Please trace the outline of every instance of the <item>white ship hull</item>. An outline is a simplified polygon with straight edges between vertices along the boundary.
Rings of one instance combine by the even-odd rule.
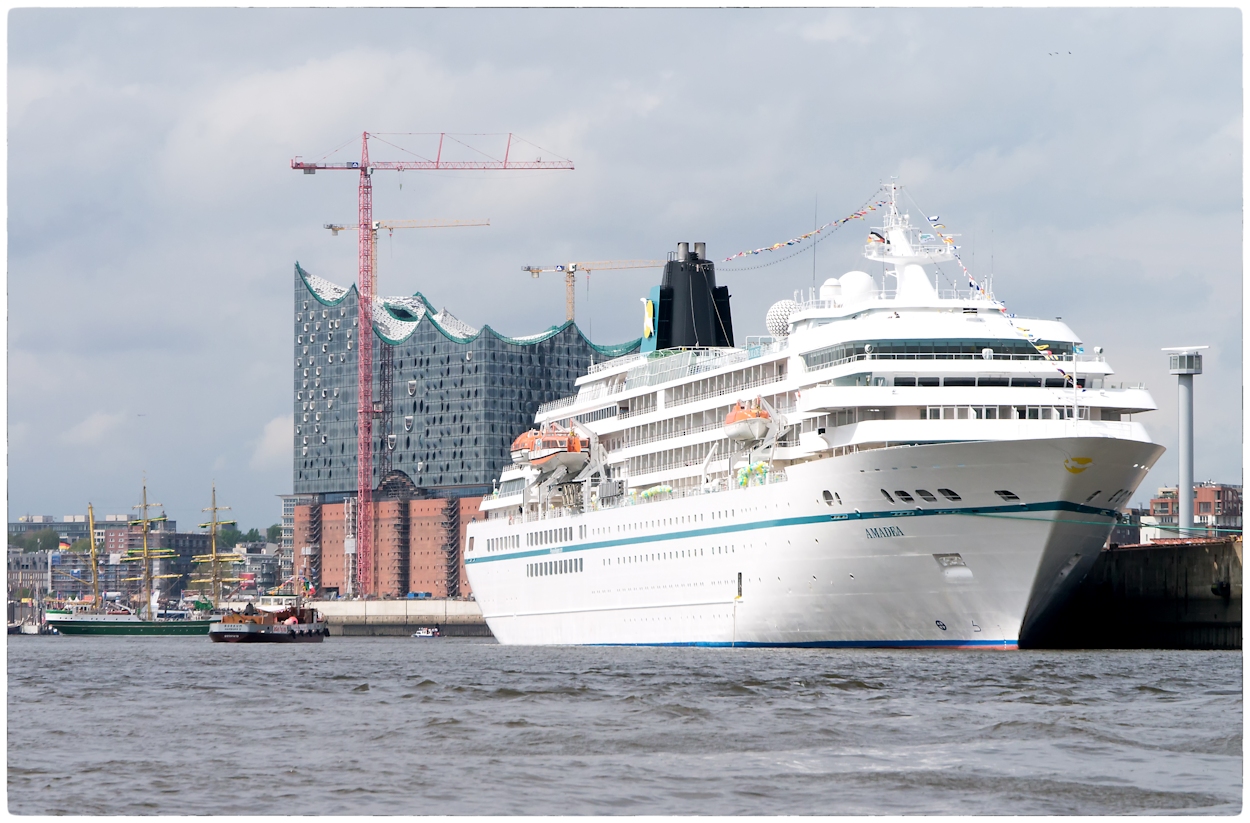
[[[876,449],[789,466],[785,482],[525,522],[499,519],[471,524],[469,533],[483,546],[488,539],[512,536],[521,548],[468,557],[465,570],[495,638],[506,644],[615,644],[1013,647],[1044,622],[1091,567],[1116,518],[1111,495],[1130,495],[1164,449],[1148,442],[1110,438],[1050,439],[970,442]],[[536,547],[527,544],[528,533],[562,528],[574,538]],[[953,490],[961,499],[924,502],[915,490]],[[1020,501],[1005,501],[996,490],[1010,490]],[[910,504],[897,498],[898,489],[914,497]]]

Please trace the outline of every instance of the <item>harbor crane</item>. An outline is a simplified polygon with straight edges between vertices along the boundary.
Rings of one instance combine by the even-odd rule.
[[[357,226],[373,226],[372,205],[372,176],[376,171],[435,170],[471,170],[494,171],[521,170],[573,170],[573,162],[566,160],[516,160],[511,158],[514,136],[509,132],[502,159],[460,161],[443,159],[444,144],[448,139],[488,157],[485,153],[446,133],[439,133],[437,153],[433,159],[425,158],[392,143],[388,144],[418,159],[395,161],[370,160],[369,147],[370,132],[361,132],[361,157],[359,161],[329,162],[325,160],[307,161],[298,156],[291,160],[291,168],[310,176],[320,170],[342,170],[359,172]],[[372,423],[374,411],[372,345],[359,345],[357,361],[358,392],[357,403],[357,508],[356,553],[359,589],[365,595],[374,594],[373,559],[373,498]],[[374,262],[372,232],[358,232],[358,323],[362,337],[371,330],[374,295]]]
[[[526,266],[521,269],[528,272],[536,279],[544,272],[561,272],[565,273],[566,295],[566,320],[572,322],[575,317],[575,278],[578,271],[590,272],[595,271],[652,268],[662,268],[666,261],[652,260],[618,260],[613,261],[577,262],[547,267]]]

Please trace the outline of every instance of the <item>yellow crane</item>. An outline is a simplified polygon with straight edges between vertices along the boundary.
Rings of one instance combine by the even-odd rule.
[[[378,294],[377,285],[377,238],[379,230],[386,230],[393,236],[394,229],[420,228],[449,228],[490,226],[490,218],[452,219],[435,219],[381,220],[372,221],[370,251],[370,267],[374,275],[374,295]],[[331,231],[333,237],[344,231],[359,231],[360,225],[350,225],[327,223],[322,227]]]
[[[530,273],[536,279],[544,272],[561,272],[565,273],[566,295],[566,321],[573,321],[575,317],[575,280],[577,271],[612,270],[655,268],[662,268],[666,261],[656,260],[618,260],[610,261],[576,262],[548,267],[526,266],[521,269]]]
[[[486,226],[490,225],[489,217],[457,220],[445,219],[382,220],[373,221],[372,230],[376,233],[380,229],[393,233],[394,229],[401,228],[444,228]],[[324,228],[329,229],[334,237],[341,231],[355,231],[359,229],[359,225],[324,224]]]

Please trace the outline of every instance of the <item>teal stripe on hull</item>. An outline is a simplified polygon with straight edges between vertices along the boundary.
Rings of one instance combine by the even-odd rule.
[[[971,515],[1006,515],[1033,512],[1069,512],[1111,518],[1113,523],[1119,517],[1115,510],[1104,509],[1063,501],[1040,503],[973,507],[897,510],[827,514],[775,519],[666,533],[647,535],[566,546],[558,546],[466,559],[466,564],[482,563],[530,557],[538,557],[607,548],[781,527],[823,523],[930,516]]]
[[[193,635],[204,636],[208,634],[209,628],[215,621],[200,620],[156,622],[152,621],[88,621],[71,620],[67,621],[54,621],[49,624],[62,634],[67,635],[163,636],[182,636]]]
[[[947,648],[954,649],[977,648],[1017,650],[1018,644],[1016,640],[872,640],[853,641],[842,641],[755,642],[712,642],[708,641],[637,643],[610,643],[588,644],[598,646],[667,646],[723,648],[924,648]]]

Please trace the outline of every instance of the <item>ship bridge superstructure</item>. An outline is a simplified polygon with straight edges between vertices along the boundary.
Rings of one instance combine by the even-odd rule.
[[[678,495],[730,489],[742,468],[765,460],[775,478],[783,478],[786,466],[874,449],[968,441],[1074,437],[1112,437],[1149,442],[1148,434],[1134,416],[1157,408],[1144,386],[1118,380],[1100,347],[1088,352],[1082,340],[1063,320],[1017,317],[990,294],[988,283],[965,278],[966,285],[939,289],[928,269],[958,262],[954,237],[932,219],[919,229],[897,205],[898,187],[890,185],[882,225],[872,228],[862,254],[879,274],[853,270],[771,307],[766,318],[770,336],[750,338],[740,347],[670,349],[632,355],[594,365],[577,382],[578,393],[541,405],[535,418],[537,426],[580,426],[593,433],[604,457],[587,494],[602,487],[599,506],[661,486]],[[735,442],[725,434],[725,418],[736,404],[758,401],[773,410],[769,444]],[[505,479],[511,510],[521,488],[519,475]]]

